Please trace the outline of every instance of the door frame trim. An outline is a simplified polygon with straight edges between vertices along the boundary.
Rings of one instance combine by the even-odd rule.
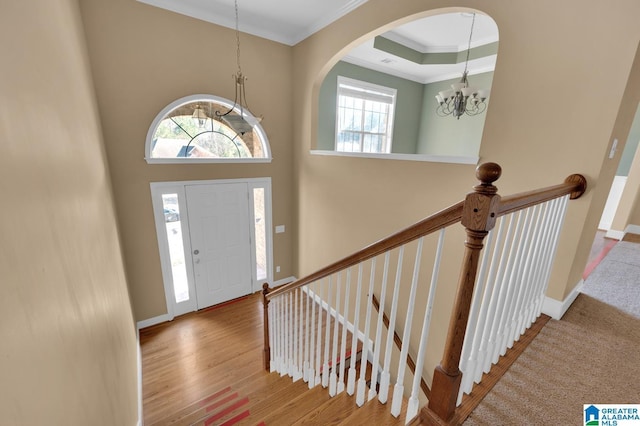
[[[255,227],[251,222],[250,237],[251,257],[253,265],[251,291],[255,292],[261,289],[262,282],[273,282],[273,247],[272,196],[271,177],[253,178],[178,181],[158,182],[151,182],[150,186],[153,212],[155,224],[167,310],[167,320],[172,320],[178,315],[197,310],[195,290],[195,281],[193,275],[193,267],[186,267],[189,286],[190,299],[193,303],[181,308],[177,308],[175,300],[169,248],[166,232],[162,201],[162,194],[170,191],[178,194],[178,204],[180,213],[185,255],[185,264],[192,265],[192,261],[186,195],[186,186],[211,185],[235,183],[246,183],[249,193],[249,221],[254,220],[253,201],[253,188],[265,187],[265,205],[267,265],[267,275],[266,279],[258,281],[255,265]]]

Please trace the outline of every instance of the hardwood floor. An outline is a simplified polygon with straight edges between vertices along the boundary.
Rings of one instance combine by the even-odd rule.
[[[623,238],[622,242],[623,241],[636,243],[640,243],[640,234],[637,234],[627,233]]]
[[[256,293],[244,299],[225,305],[178,317],[174,321],[140,330],[143,379],[143,401],[145,425],[161,424],[174,413],[226,387],[235,386],[250,377],[271,376],[262,370],[262,310],[260,294]]]
[[[389,404],[383,406],[373,399],[362,408],[356,409],[354,398],[344,392],[331,399],[327,390],[319,386],[311,390],[302,380],[293,383],[290,377],[264,371],[262,357],[262,300],[260,292],[240,300],[223,306],[185,315],[170,322],[140,330],[143,378],[143,402],[144,424],[148,426],[175,425],[243,425],[340,424],[350,425],[369,424],[403,424],[404,412],[398,420],[389,415]]]

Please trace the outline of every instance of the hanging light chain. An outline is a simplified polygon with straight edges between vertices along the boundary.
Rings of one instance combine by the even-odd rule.
[[[237,50],[237,58],[238,76],[241,76],[242,74],[240,62],[240,41],[239,20],[238,4],[237,0],[235,0],[235,19]]]
[[[477,14],[473,13],[471,29],[468,43],[468,47],[466,55],[465,68],[464,72],[466,73],[467,71],[468,64],[471,46],[471,44],[476,15]]]

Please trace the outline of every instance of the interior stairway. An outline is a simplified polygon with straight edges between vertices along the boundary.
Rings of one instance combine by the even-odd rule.
[[[308,384],[301,380],[294,382],[287,376],[282,377],[277,373],[258,372],[231,386],[223,388],[202,399],[187,406],[165,419],[150,426],[172,425],[176,426],[249,425],[345,425],[402,425],[406,409],[406,400],[403,404],[402,412],[398,420],[389,413],[389,403],[383,405],[375,398],[367,402],[361,407],[356,406],[355,397],[343,392],[332,398],[326,389],[320,385],[308,390]]]

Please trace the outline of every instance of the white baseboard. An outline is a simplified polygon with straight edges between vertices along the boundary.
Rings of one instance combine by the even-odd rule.
[[[141,353],[140,338],[139,327],[136,331],[137,339],[137,357],[138,379],[138,419],[137,426],[143,426],[143,405],[142,382],[142,364]]]
[[[626,234],[630,233],[631,234],[640,234],[640,225],[635,225],[631,224],[627,225],[624,231],[620,231],[611,229],[606,232],[605,237],[620,240],[622,240]]]
[[[618,240],[620,240],[624,237],[625,233],[624,231],[619,231],[611,229],[607,231],[605,235],[606,238],[610,238]]]
[[[137,322],[137,328],[141,329],[172,320],[175,318],[169,314],[164,314],[159,316],[158,316]],[[270,288],[274,288],[297,280],[296,276],[291,276],[274,282]],[[262,291],[261,287],[258,291]]]
[[[137,322],[137,326],[138,330],[141,329],[172,320],[173,318],[168,314],[164,314],[159,316],[140,321]]]
[[[625,229],[625,234],[629,233],[636,234],[640,234],[640,225],[628,225]]]
[[[561,302],[551,298],[545,297],[542,308],[542,313],[546,314],[556,320],[560,320],[575,300],[579,294],[584,282],[585,281],[581,280],[580,281],[566,298]]]

